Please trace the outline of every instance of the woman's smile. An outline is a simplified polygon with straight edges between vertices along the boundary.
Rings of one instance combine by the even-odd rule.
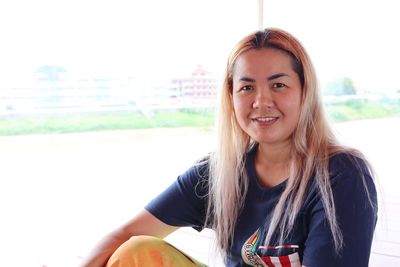
[[[267,117],[262,116],[260,117],[256,117],[252,119],[253,122],[262,127],[265,127],[273,125],[279,118],[280,117],[276,117],[266,116]]]

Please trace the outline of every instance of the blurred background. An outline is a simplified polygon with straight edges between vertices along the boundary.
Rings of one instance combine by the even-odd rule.
[[[370,266],[400,266],[400,195],[398,191],[397,156],[400,146],[400,77],[398,69],[400,40],[397,27],[400,23],[398,3],[394,0],[339,0],[335,1],[245,0],[92,1],[62,0],[5,0],[0,3],[0,31],[2,38],[0,49],[0,160],[2,164],[0,183],[0,247],[5,266],[72,266],[78,264],[89,248],[104,234],[128,219],[196,160],[212,149],[214,117],[217,93],[220,86],[228,54],[236,42],[250,32],[267,27],[283,28],[297,37],[308,50],[317,71],[327,114],[341,141],[362,150],[371,161],[377,172],[381,208]],[[203,261],[209,261],[211,232],[197,233],[189,229],[184,229],[169,238]]]

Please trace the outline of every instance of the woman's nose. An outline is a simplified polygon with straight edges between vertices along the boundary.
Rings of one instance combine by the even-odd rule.
[[[255,98],[253,104],[253,108],[257,109],[264,108],[270,108],[274,106],[274,102],[272,93],[270,89],[265,87],[264,88],[260,88],[255,95]]]

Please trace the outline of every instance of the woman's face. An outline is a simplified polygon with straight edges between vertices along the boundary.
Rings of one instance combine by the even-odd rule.
[[[301,83],[297,74],[292,68],[292,60],[290,56],[284,52],[277,49],[269,48],[253,49],[240,55],[236,60],[233,71],[233,89],[232,93],[235,116],[241,128],[253,139],[261,144],[283,144],[289,141],[291,136],[297,125],[299,119],[301,99]]]

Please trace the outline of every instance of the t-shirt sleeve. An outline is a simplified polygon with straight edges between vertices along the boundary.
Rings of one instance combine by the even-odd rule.
[[[343,246],[338,255],[335,251],[331,232],[321,200],[316,201],[311,210],[308,214],[309,220],[308,236],[305,243],[303,258],[303,265],[307,267],[331,267],[342,266],[340,267],[368,266],[369,259],[373,235],[377,219],[377,199],[375,185],[364,162],[358,159],[353,161],[343,158],[332,163],[333,167],[337,172],[331,180],[337,219],[339,226],[343,236]],[[360,175],[360,169],[364,175]]]
[[[193,166],[180,176],[164,191],[145,206],[145,209],[162,221],[168,225],[182,227],[192,227],[200,232],[204,227],[208,189],[208,165],[206,161]]]

